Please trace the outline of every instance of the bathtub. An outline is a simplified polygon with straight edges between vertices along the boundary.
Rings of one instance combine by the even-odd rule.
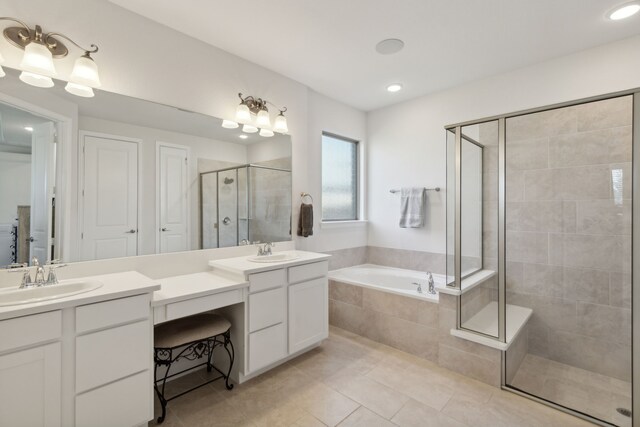
[[[428,282],[426,272],[394,268],[370,264],[361,265],[335,270],[329,272],[329,279],[335,281],[369,288],[381,291],[432,302],[438,302],[438,292],[434,295],[428,293]],[[432,274],[436,287],[445,285],[446,276],[438,274]],[[422,285],[423,293],[417,293],[417,285],[413,285],[414,282]]]

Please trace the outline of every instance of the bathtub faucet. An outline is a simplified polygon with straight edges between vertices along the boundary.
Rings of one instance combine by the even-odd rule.
[[[434,280],[431,272],[427,272],[428,280],[428,293],[431,294],[436,294]]]

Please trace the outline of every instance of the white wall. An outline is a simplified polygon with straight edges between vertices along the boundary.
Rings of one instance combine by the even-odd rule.
[[[309,185],[301,190],[311,194],[314,199],[314,235],[301,242],[308,250],[322,251],[342,249],[367,245],[367,223],[335,226],[330,227],[321,225],[322,207],[321,203],[322,175],[321,166],[322,150],[321,139],[323,131],[360,141],[360,150],[363,178],[366,171],[367,134],[365,113],[326,97],[313,91],[309,91],[308,128],[308,151],[309,163],[306,171]],[[300,192],[294,188],[293,209],[296,222],[300,204]],[[367,202],[366,197],[360,197],[365,218]],[[366,190],[365,179],[361,179],[362,188],[361,195],[366,196]],[[297,229],[297,221],[294,225],[294,230]]]
[[[372,112],[367,114],[367,131],[369,163],[368,183],[369,245],[444,253],[445,249],[445,186],[445,125],[614,92],[640,87],[640,36],[628,39],[467,84]],[[438,194],[429,193],[428,219],[425,229],[398,229],[398,197],[388,193],[390,187],[421,186],[441,186],[444,191]]]

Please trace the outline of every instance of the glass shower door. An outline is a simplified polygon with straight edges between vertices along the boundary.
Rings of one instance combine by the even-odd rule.
[[[533,309],[532,315],[518,339],[507,352],[505,378],[507,385],[524,392],[615,425],[631,425],[631,419],[622,413],[631,408],[631,260],[632,96],[625,96],[513,117],[506,119],[506,296],[508,304]]]
[[[218,213],[219,247],[230,247],[238,245],[238,176],[237,169],[222,171],[218,172]]]

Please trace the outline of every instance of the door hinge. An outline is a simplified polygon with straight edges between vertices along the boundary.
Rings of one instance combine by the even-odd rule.
[[[81,233],[81,239],[85,238],[84,237],[84,233]]]

